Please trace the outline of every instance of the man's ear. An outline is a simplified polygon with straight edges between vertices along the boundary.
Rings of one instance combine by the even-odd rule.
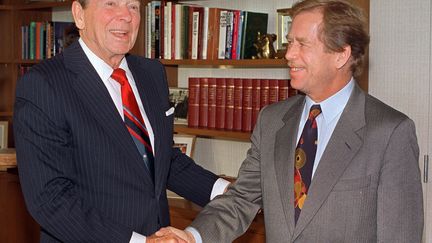
[[[339,69],[346,65],[349,61],[351,56],[351,47],[352,46],[348,45],[344,47],[342,52],[338,52],[337,54],[336,61],[336,67]]]
[[[81,30],[85,28],[85,24],[84,11],[82,5],[77,1],[73,1],[72,4],[72,13],[75,23],[76,27]]]

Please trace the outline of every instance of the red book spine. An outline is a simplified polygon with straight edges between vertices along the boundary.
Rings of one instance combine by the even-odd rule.
[[[199,117],[199,126],[202,127],[208,127],[208,104],[209,98],[208,94],[209,88],[209,79],[207,78],[199,78],[200,82],[200,88]]]
[[[208,128],[216,128],[216,99],[217,93],[216,95],[217,89],[216,82],[216,78],[209,78],[208,81]]]
[[[252,92],[252,79],[243,79],[243,83],[242,112],[242,131],[245,132],[251,132],[252,130],[252,97],[253,99]]]
[[[291,97],[297,95],[297,93],[298,93],[296,89],[292,88],[292,86],[290,84],[291,80],[289,78],[288,83],[289,83],[288,86],[288,97]]]
[[[233,10],[233,16],[234,14],[233,21],[233,25],[232,23],[233,29],[233,33],[231,55],[231,59],[234,60],[238,59],[237,56],[237,48],[240,48],[237,46],[238,38],[238,30],[239,26],[240,18],[241,13],[240,10]]]
[[[225,124],[226,94],[226,82],[225,78],[217,78],[216,81],[216,128],[219,129],[223,129],[225,128]]]
[[[272,104],[278,102],[279,88],[279,86],[278,79],[269,79],[269,104]]]
[[[243,80],[239,78],[235,78],[234,81],[234,120],[233,130],[240,131],[242,130],[242,112],[243,100],[242,102],[243,96]]]
[[[254,128],[261,108],[261,104],[260,100],[261,96],[261,80],[259,79],[253,79],[252,82],[252,117],[251,119],[252,123],[251,125],[252,129]]]
[[[288,97],[288,80],[286,79],[280,79],[278,80],[279,86],[279,101],[282,101],[287,99]]]
[[[261,82],[261,86],[260,101],[261,105],[260,106],[261,108],[269,104],[269,80],[267,79],[262,79]]]
[[[225,124],[225,129],[229,130],[233,130],[234,120],[234,79],[232,78],[227,78],[226,81],[226,95]]]
[[[175,5],[177,5],[173,3],[172,5],[171,18],[171,59],[175,59],[175,52],[176,48],[175,41],[175,36],[176,30],[175,26],[176,21],[180,21],[181,20],[176,20],[175,15]],[[178,46],[177,48],[179,48]]]
[[[188,108],[188,126],[192,127],[196,127],[199,126],[199,114],[200,94],[200,83],[199,78],[189,78],[188,82],[189,88],[189,94],[188,103],[189,101]]]

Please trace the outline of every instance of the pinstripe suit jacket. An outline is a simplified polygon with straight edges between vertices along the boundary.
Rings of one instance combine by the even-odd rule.
[[[237,182],[226,193],[211,201],[192,224],[202,235],[204,242],[230,242],[246,230],[260,207],[264,209],[266,242],[327,243],[390,242],[417,243],[421,242],[423,225],[422,188],[418,163],[418,148],[414,124],[408,117],[363,92],[356,85],[322,156],[309,189],[308,195],[298,221],[294,224],[294,178],[294,155],[299,123],[305,101],[303,96],[297,96],[285,101],[269,106],[262,111],[252,136],[252,145],[247,157],[240,169]]]
[[[169,214],[166,193],[167,188],[201,205],[207,204],[212,188],[217,176],[201,168],[177,149],[172,149],[173,119],[172,115],[166,116],[165,112],[170,108],[168,100],[168,89],[164,68],[159,62],[131,55],[127,55],[127,62],[136,82],[143,104],[155,134],[155,181],[154,184],[109,94],[97,73],[85,55],[77,41],[61,54],[32,68],[17,84],[16,99],[14,114],[14,128],[20,179],[27,206],[31,214],[41,226],[41,242],[129,242],[133,231],[146,235],[153,234],[159,227],[169,225]]]

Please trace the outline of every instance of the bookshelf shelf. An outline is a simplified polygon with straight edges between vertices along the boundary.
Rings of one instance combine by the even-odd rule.
[[[20,10],[27,10],[46,9],[50,9],[58,7],[67,7],[71,6],[72,2],[73,1],[63,1],[61,2],[36,2],[28,3],[24,5],[15,5],[17,6],[12,5],[13,9]]]
[[[256,68],[270,68],[274,67],[275,68],[279,68],[286,67],[287,64],[285,59],[254,59],[232,60],[172,60],[160,59],[161,63],[167,66],[184,66],[215,67],[233,67]]]
[[[0,112],[0,117],[12,117],[13,116],[13,112]]]
[[[18,59],[13,61],[15,62],[13,63],[18,64],[36,64],[42,61],[43,60],[33,60],[27,59],[29,60],[25,59]]]
[[[232,131],[220,130],[213,129],[195,128],[188,127],[187,125],[182,125],[176,124],[174,128],[174,133],[179,133],[193,135],[200,137],[211,138],[215,138],[229,140],[245,141],[246,142],[250,141],[250,139],[251,133],[241,132]]]

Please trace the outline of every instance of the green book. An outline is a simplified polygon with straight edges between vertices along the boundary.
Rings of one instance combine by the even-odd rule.
[[[36,29],[36,22],[32,21],[30,22],[29,33],[29,59],[33,60],[35,59],[36,43],[35,35]]]
[[[241,50],[240,55],[241,59],[251,59],[252,57],[257,55],[257,51],[255,47],[254,48],[254,43],[256,40],[258,32],[262,34],[267,34],[268,17],[268,13],[260,13],[245,11],[244,14],[244,19],[242,31],[241,37],[242,35]]]

